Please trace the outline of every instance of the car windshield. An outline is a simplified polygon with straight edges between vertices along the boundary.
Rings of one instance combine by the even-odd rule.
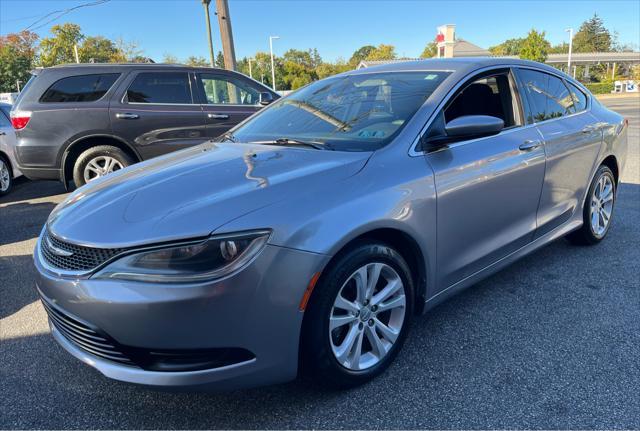
[[[235,130],[226,138],[245,143],[258,143],[282,145],[303,145],[309,148],[321,148],[344,151],[372,151],[382,147],[391,141],[444,79],[448,76],[449,72],[423,72],[385,72],[338,76],[313,83],[282,99]]]

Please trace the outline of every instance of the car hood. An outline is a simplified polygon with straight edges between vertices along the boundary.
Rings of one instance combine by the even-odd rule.
[[[123,247],[206,236],[234,219],[283,200],[294,200],[302,194],[314,193],[314,189],[338,182],[355,174],[365,165],[371,153],[328,151],[276,146],[209,142],[198,146],[137,164],[114,174],[94,181],[74,192],[52,212],[48,222],[49,231],[60,238],[77,244],[98,247]],[[269,228],[269,220],[264,220],[264,224],[255,228]]]

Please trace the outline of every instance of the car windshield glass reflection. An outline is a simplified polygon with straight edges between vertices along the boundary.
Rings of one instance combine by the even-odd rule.
[[[235,141],[277,145],[296,142],[315,142],[315,148],[348,151],[372,151],[385,145],[393,139],[444,79],[448,76],[450,72],[427,72],[377,73],[336,77],[314,83],[277,102],[233,132]]]

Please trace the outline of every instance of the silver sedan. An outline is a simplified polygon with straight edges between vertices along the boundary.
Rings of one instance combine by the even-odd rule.
[[[55,209],[41,233],[35,253],[37,284],[55,339],[74,356],[111,378],[134,383],[164,386],[206,385],[220,389],[269,384],[290,380],[305,371],[327,385],[346,386],[361,384],[384,371],[401,349],[412,320],[463,289],[542,246],[564,236],[576,244],[598,244],[611,227],[617,184],[626,159],[627,121],[602,106],[581,84],[553,68],[527,61],[484,58],[407,62],[350,72],[316,82],[271,105],[216,140],[123,169],[80,188]]]
[[[13,183],[13,179],[22,175],[16,164],[15,153],[16,136],[10,120],[10,112],[12,104],[0,103],[0,196],[10,193]]]

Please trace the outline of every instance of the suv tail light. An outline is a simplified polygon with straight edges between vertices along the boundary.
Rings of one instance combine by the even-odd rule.
[[[32,114],[30,111],[11,111],[11,122],[14,129],[18,130],[22,129],[27,126]]]

